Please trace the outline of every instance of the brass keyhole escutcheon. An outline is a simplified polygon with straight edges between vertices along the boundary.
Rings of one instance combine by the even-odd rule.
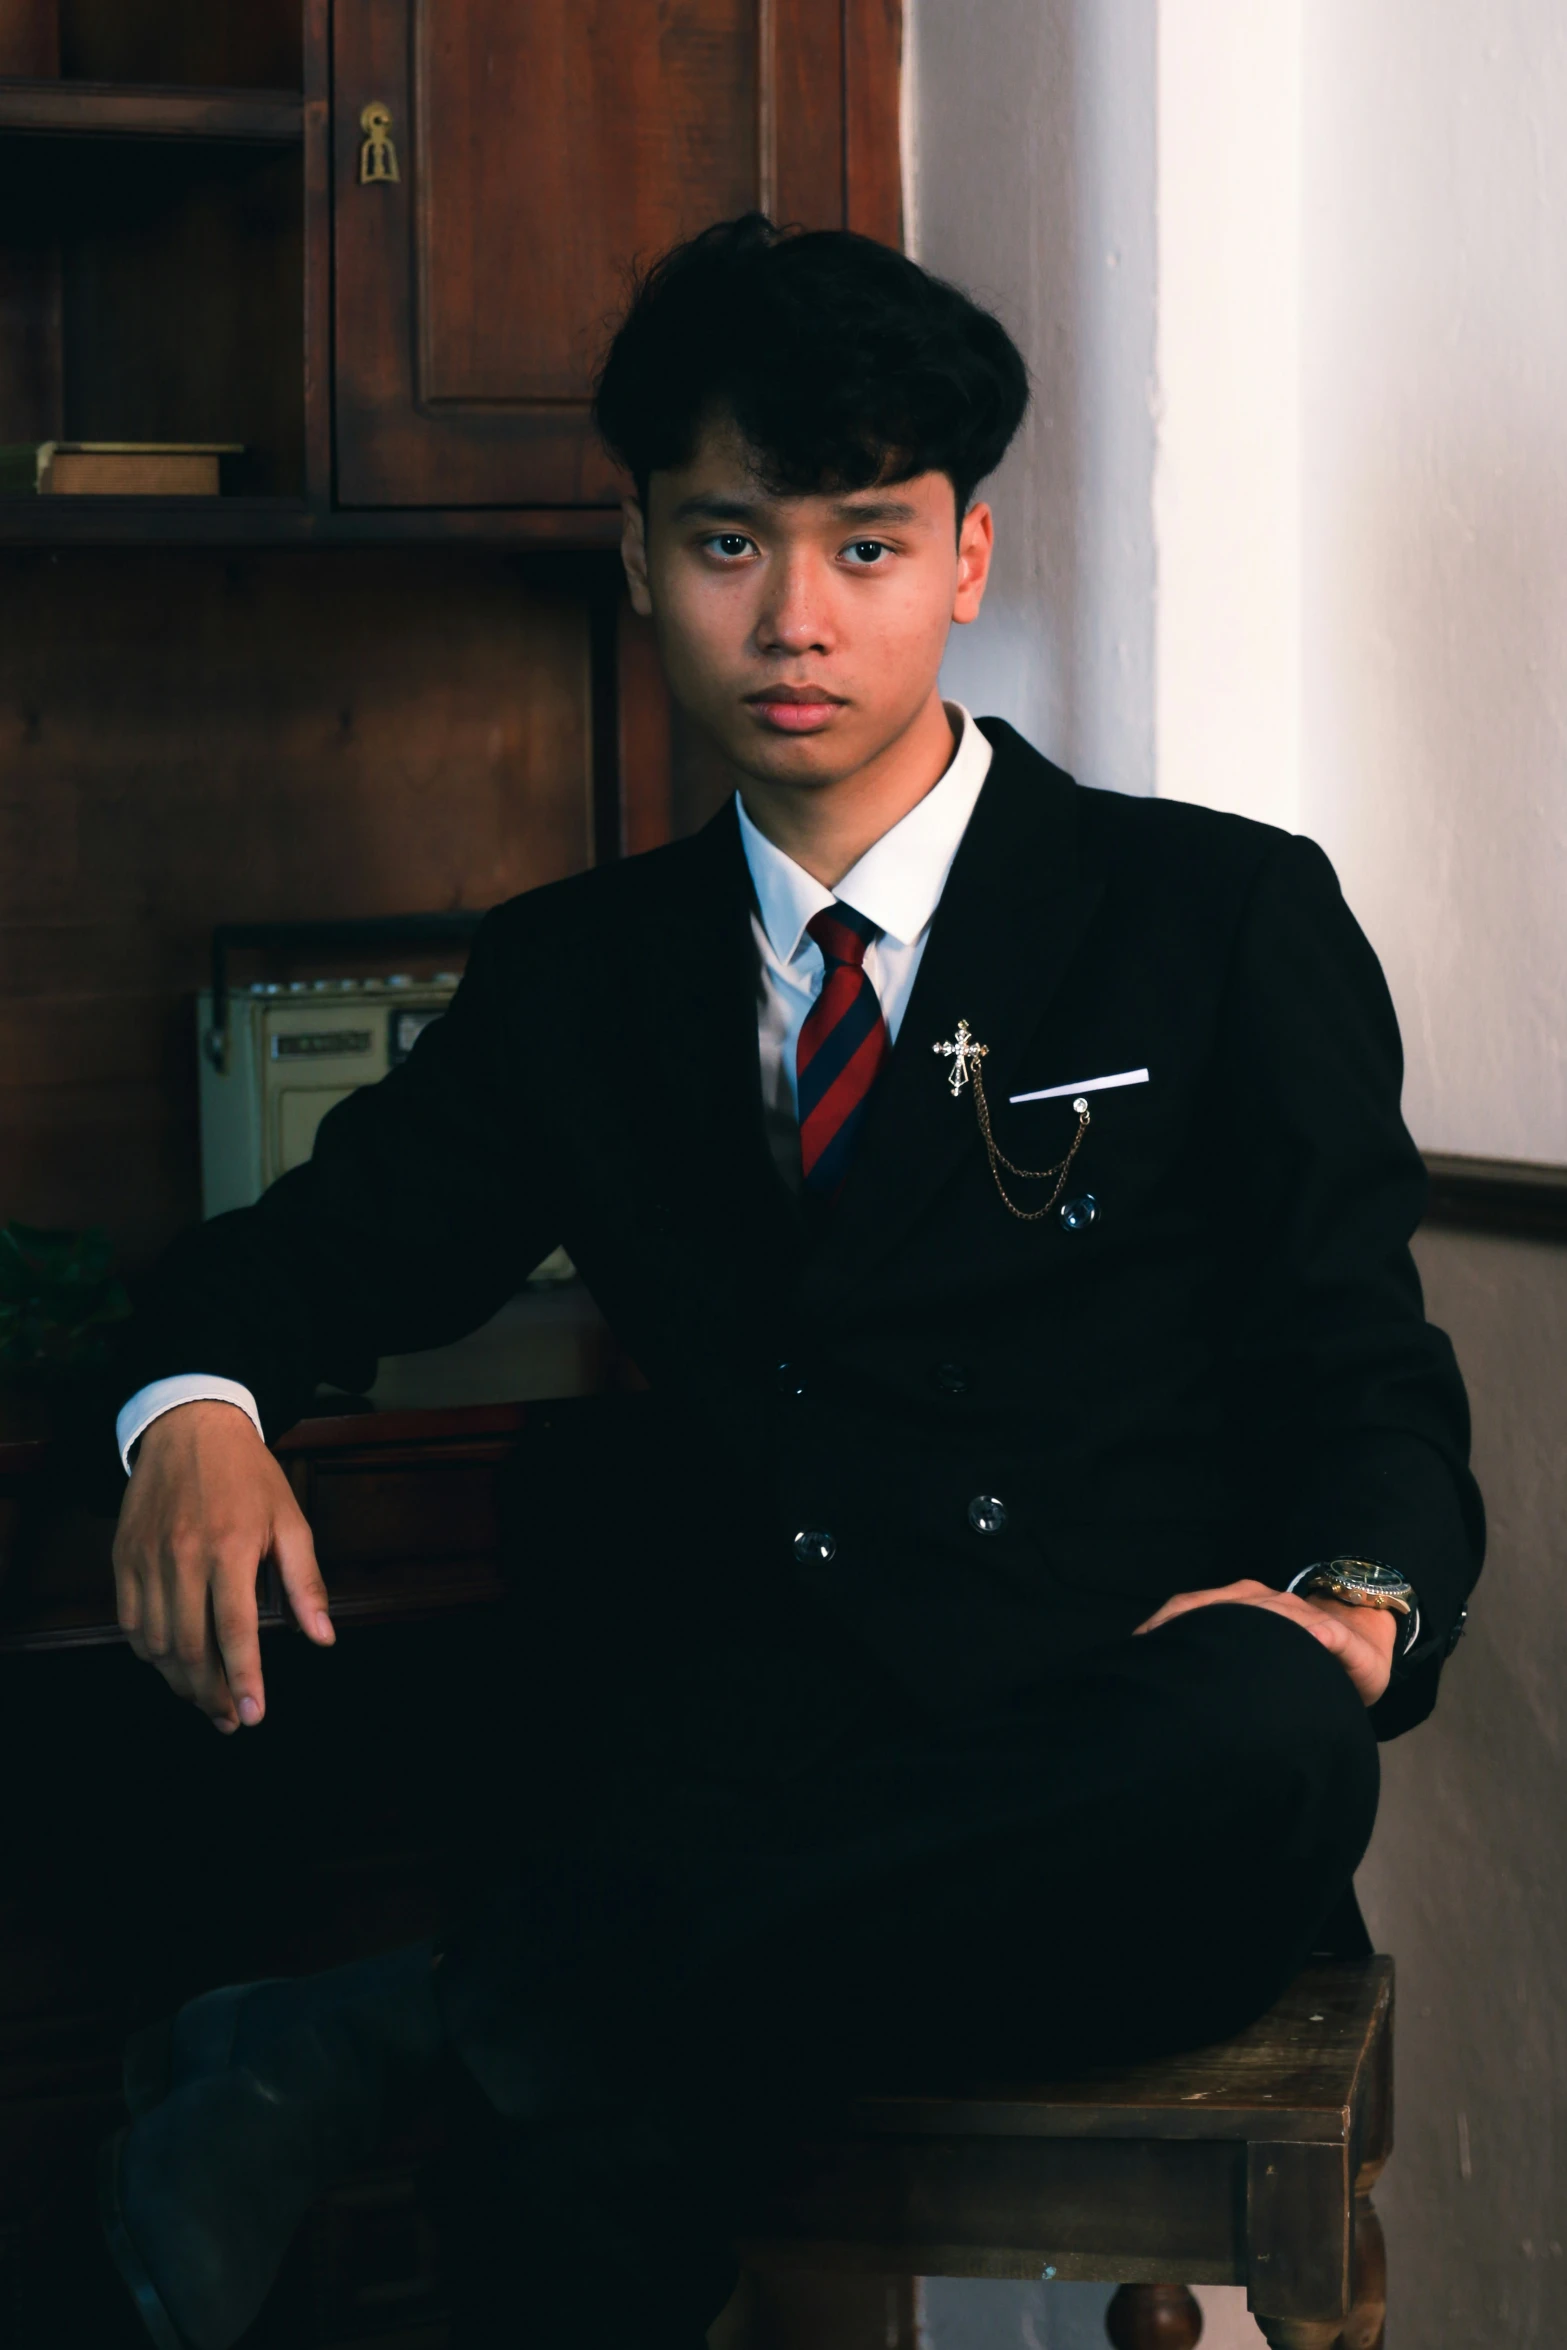
[[[361,110],[360,126],[365,135],[360,154],[360,184],[399,182],[400,176],[395,146],[390,135],[393,116],[384,102],[372,101]]]

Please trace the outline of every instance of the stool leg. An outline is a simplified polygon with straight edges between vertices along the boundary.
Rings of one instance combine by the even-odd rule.
[[[1122,2284],[1115,2295],[1106,2314],[1106,2332],[1116,2350],[1195,2350],[1204,2326],[1201,2309],[1185,2284]]]
[[[1354,2222],[1354,2255],[1352,2277],[1353,2304],[1341,2337],[1342,2350],[1383,2350],[1387,2302],[1387,2269],[1385,2243],[1380,2221],[1368,2196],[1357,2198]]]
[[[1385,2245],[1380,2221],[1368,2196],[1362,2195],[1355,2202],[1351,2309],[1344,2323],[1273,2319],[1255,2312],[1255,2321],[1272,2350],[1384,2350],[1387,2297]]]

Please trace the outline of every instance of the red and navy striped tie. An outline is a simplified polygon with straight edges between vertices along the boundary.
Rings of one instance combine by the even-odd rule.
[[[821,990],[801,1028],[797,1049],[798,1102],[803,1176],[807,1190],[822,1197],[835,1194],[845,1177],[874,1083],[892,1050],[876,989],[863,967],[864,955],[880,929],[848,905],[837,901],[811,918],[805,928],[823,954],[825,968]]]

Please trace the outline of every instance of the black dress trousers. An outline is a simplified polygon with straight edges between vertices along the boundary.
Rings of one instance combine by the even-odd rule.
[[[470,2164],[452,2198],[458,2341],[593,2350],[634,2337],[654,2350],[695,2350],[736,2280],[730,2238],[771,2144],[787,2143],[791,2119],[865,2087],[1068,2074],[1089,2063],[1165,2053],[1226,2036],[1266,2010],[1319,1942],[1370,1837],[1378,1784],[1376,1740],[1342,1666],[1296,1625],[1261,1610],[1226,1604],[1077,1658],[978,1711],[933,1718],[849,1656],[801,1652],[748,1690],[753,1713],[773,1704],[810,1735],[754,1741],[749,1768],[720,1740],[712,1761],[630,1740],[557,1842],[528,1852],[445,1945],[439,1977],[445,2016],[471,2091]]]

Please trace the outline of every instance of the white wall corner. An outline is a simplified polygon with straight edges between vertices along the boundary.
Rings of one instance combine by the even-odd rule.
[[[1153,493],[1156,572],[1155,759],[1156,791],[1296,829],[1300,816],[1302,687],[1301,373],[1303,0],[1164,0],[1158,11],[1156,435]]]
[[[919,173],[917,168],[919,107],[919,11],[912,0],[905,0],[903,11],[899,98],[899,141],[904,251],[916,262],[921,258]]]
[[[904,97],[906,200],[912,247],[923,265],[962,284],[1003,318],[1025,354],[1034,388],[1031,412],[988,492],[998,515],[997,555],[982,617],[954,633],[943,672],[945,690],[979,710],[1004,716],[1086,782],[1138,793],[1154,788],[1152,437],[1148,389],[1153,370],[1155,50],[1157,0],[936,0],[908,0]]]

